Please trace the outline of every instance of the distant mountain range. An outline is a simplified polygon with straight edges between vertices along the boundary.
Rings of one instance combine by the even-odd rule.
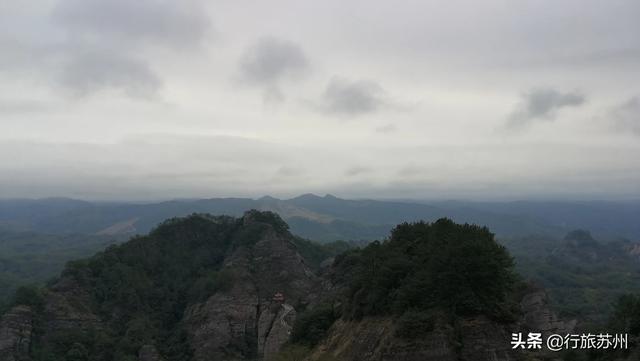
[[[225,214],[238,217],[250,209],[275,211],[288,222],[294,234],[318,241],[380,239],[386,237],[393,225],[407,221],[423,220],[432,221],[446,216],[457,222],[474,223],[487,226],[500,237],[514,237],[528,235],[562,236],[571,230],[579,228],[587,229],[601,239],[627,238],[633,240],[640,240],[640,201],[618,202],[592,201],[586,202],[553,202],[531,201],[503,202],[463,202],[459,201],[437,202],[357,200],[342,199],[331,195],[319,196],[310,193],[290,199],[279,199],[267,196],[258,199],[242,198],[220,198],[189,200],[177,200],[152,203],[118,203],[90,202],[65,198],[0,200],[0,228],[16,231],[26,231],[55,234],[87,234],[117,236],[147,233],[163,220],[195,213]]]

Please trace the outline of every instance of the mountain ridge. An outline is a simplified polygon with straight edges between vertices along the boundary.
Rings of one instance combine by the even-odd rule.
[[[462,223],[486,224],[500,237],[519,236],[535,234],[561,236],[573,229],[588,229],[601,238],[612,239],[619,238],[640,239],[640,224],[636,221],[640,215],[640,202],[549,202],[529,201],[507,202],[420,202],[342,199],[331,195],[320,196],[309,193],[294,198],[284,199],[266,196],[257,199],[247,198],[216,198],[189,200],[177,200],[152,203],[95,203],[67,199],[63,201],[41,200],[0,200],[0,227],[47,233],[76,233],[95,234],[132,219],[138,219],[129,227],[123,227],[131,234],[145,234],[164,219],[196,213],[226,214],[238,217],[251,208],[279,212],[286,220],[297,219],[302,221],[292,222],[292,231],[298,235],[323,241],[343,240],[380,239],[386,235],[393,225],[405,221],[424,219],[433,221],[442,217],[448,217]],[[366,237],[356,237],[360,229]],[[312,231],[319,228],[324,232]]]

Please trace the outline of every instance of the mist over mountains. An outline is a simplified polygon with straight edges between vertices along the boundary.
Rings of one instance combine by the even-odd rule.
[[[446,216],[457,222],[487,225],[499,237],[511,237],[531,235],[539,235],[559,237],[574,229],[586,229],[599,239],[640,239],[640,201],[617,202],[601,201],[556,201],[552,202],[536,201],[492,202],[441,201],[437,202],[360,200],[341,199],[331,195],[319,196],[312,194],[306,194],[290,199],[279,199],[267,196],[258,199],[244,198],[219,198],[188,200],[176,200],[153,203],[102,203],[63,198],[0,200],[0,229],[55,234],[87,234],[109,236],[127,236],[135,234],[146,234],[164,219],[196,213],[226,214],[237,217],[250,209],[274,211],[289,223],[292,233],[318,241],[383,239],[395,224],[420,220],[433,221]]]

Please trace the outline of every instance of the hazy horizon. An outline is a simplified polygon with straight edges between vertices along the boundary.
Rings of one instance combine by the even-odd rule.
[[[259,200],[263,198],[272,198],[282,201],[286,201],[305,196],[314,196],[319,198],[334,197],[343,200],[367,200],[385,202],[394,202],[424,204],[433,203],[516,203],[520,202],[527,203],[548,203],[587,204],[610,203],[622,204],[633,203],[640,203],[640,198],[603,199],[591,198],[546,198],[542,197],[534,198],[489,198],[485,199],[461,198],[405,198],[383,197],[350,197],[327,193],[320,194],[307,192],[299,194],[276,196],[269,194],[255,196],[247,195],[227,195],[196,197],[158,198],[103,198],[55,196],[37,197],[0,197],[0,201],[35,201],[60,200],[69,200],[93,203],[116,204],[149,204],[178,201],[192,201],[226,199],[244,199]]]
[[[98,200],[150,200],[233,196],[254,198],[269,194],[282,199],[310,192],[350,198],[445,200],[640,200],[640,122],[640,2],[630,0],[596,1],[408,1],[401,4],[379,1],[276,2],[244,4],[236,1],[98,0],[46,0],[30,3],[0,2],[0,194],[0,198],[63,197]]]

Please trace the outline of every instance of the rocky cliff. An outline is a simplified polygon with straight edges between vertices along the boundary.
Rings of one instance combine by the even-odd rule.
[[[544,336],[553,333],[564,334],[572,332],[575,326],[576,320],[566,321],[560,320],[550,306],[546,292],[538,286],[532,284],[527,286],[520,297],[519,314],[516,320],[509,322],[502,322],[483,315],[461,318],[452,323],[448,320],[440,318],[436,321],[432,330],[423,336],[409,339],[398,336],[399,323],[397,317],[368,317],[358,321],[339,320],[334,323],[325,339],[313,349],[306,361],[474,361],[557,360],[558,355],[543,350],[531,352],[511,349],[511,333],[542,332]]]
[[[0,361],[14,361],[29,360],[29,354],[33,330],[33,312],[30,307],[24,306],[16,306],[4,315],[0,320]]]
[[[308,304],[312,301],[319,285],[319,279],[306,264],[304,259],[299,255],[290,240],[284,239],[276,232],[270,229],[262,234],[259,240],[250,247],[239,247],[228,254],[225,258],[223,269],[234,274],[234,283],[230,290],[216,293],[204,302],[192,305],[185,310],[184,324],[191,338],[194,349],[195,360],[230,359],[260,359],[269,360],[288,339],[295,317],[295,306]],[[244,222],[252,222],[249,218]]]

